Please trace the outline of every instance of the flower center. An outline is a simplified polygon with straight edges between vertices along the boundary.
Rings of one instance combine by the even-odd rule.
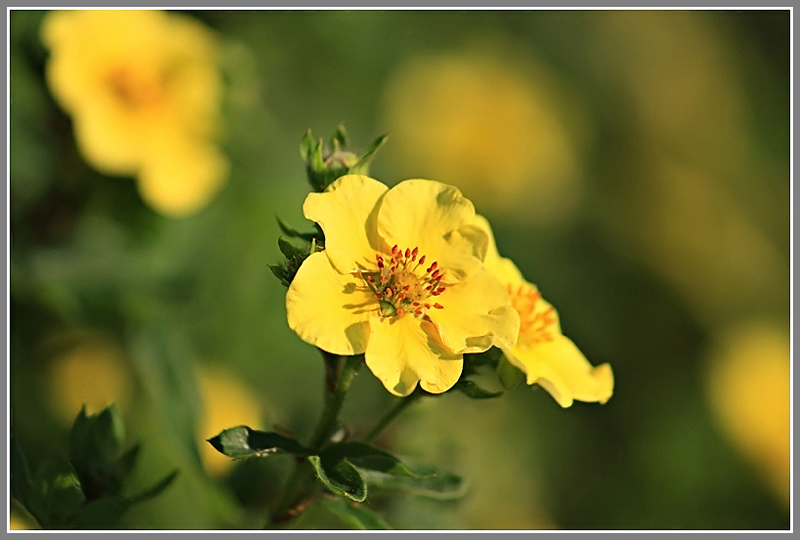
[[[127,109],[139,110],[160,102],[164,94],[163,82],[160,77],[148,77],[142,73],[133,73],[131,69],[122,67],[111,71],[106,80],[112,93]]]
[[[519,344],[528,345],[555,340],[554,327],[557,321],[554,308],[545,304],[542,300],[540,291],[526,284],[516,286],[509,284],[507,288],[511,299],[513,308],[520,314],[520,321]]]
[[[425,267],[426,259],[425,255],[420,256],[418,247],[402,250],[395,244],[388,259],[384,255],[376,254],[377,271],[361,274],[363,278],[379,303],[380,317],[401,316],[405,313],[411,313],[418,317],[424,316],[429,309],[443,309],[442,304],[430,301],[444,292],[448,285],[442,283],[445,274],[436,261]]]

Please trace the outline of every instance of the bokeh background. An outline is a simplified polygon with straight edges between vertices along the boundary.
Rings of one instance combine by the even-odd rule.
[[[520,529],[787,529],[790,515],[789,151],[789,11],[205,11],[186,14],[217,34],[223,79],[221,147],[230,163],[228,182],[204,208],[179,219],[159,214],[143,201],[132,178],[104,175],[87,162],[76,144],[71,118],[55,101],[44,76],[48,53],[41,40],[42,10],[10,12],[10,426],[34,466],[63,449],[66,431],[83,402],[93,411],[114,400],[124,414],[129,442],[143,445],[130,488],[145,487],[176,467],[182,474],[162,496],[128,511],[123,524],[133,528],[258,528],[292,463],[286,456],[235,463],[216,455],[203,440],[237,423],[269,430],[275,423],[307,438],[322,407],[323,365],[317,353],[288,330],[283,288],[266,266],[279,262],[277,216],[298,229],[308,228],[300,209],[308,189],[297,145],[308,128],[327,139],[340,121],[362,150],[381,133],[390,137],[373,162],[371,175],[390,185],[409,177],[431,178],[458,186],[493,223],[499,247],[560,311],[563,329],[595,365],[609,361],[615,373],[615,394],[606,405],[578,403],[562,410],[544,390],[521,385],[499,400],[474,401],[455,393],[420,402],[398,419],[377,443],[401,455],[450,469],[469,479],[470,491],[460,502],[374,494],[367,503],[395,528]],[[357,436],[396,401],[365,368],[359,375],[342,417]],[[343,527],[330,516],[310,512],[295,527]]]

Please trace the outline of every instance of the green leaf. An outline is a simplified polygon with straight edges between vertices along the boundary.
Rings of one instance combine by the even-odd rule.
[[[78,474],[85,496],[91,500],[119,492],[124,474],[119,462],[120,448],[124,439],[124,426],[121,416],[115,406],[111,405],[96,415],[87,415],[84,408],[80,411],[69,433],[67,451],[68,458]]]
[[[369,148],[349,170],[349,174],[361,174],[365,175],[368,174],[370,164],[377,150],[385,143],[388,138],[388,135],[382,135],[375,140]]]
[[[86,500],[80,484],[77,474],[71,465],[65,461],[50,460],[45,462],[40,466],[35,475],[33,489],[30,495],[28,507],[31,513],[44,528],[62,528],[70,526],[71,519]]]
[[[282,232],[286,235],[290,237],[294,237],[303,239],[310,242],[314,240],[320,241],[323,237],[320,230],[317,225],[317,231],[312,233],[303,233],[296,230],[292,228],[287,226],[279,217],[276,217],[279,226]]]
[[[490,399],[499,397],[505,394],[505,389],[497,392],[492,392],[479,387],[474,381],[463,379],[458,381],[454,387],[454,389],[460,391],[472,399]]]
[[[297,257],[302,257],[307,256],[307,252],[302,249],[295,246],[283,238],[279,237],[278,240],[278,245],[280,250],[283,255],[290,259]]]
[[[462,498],[466,493],[466,485],[462,478],[452,473],[428,465],[414,464],[406,461],[406,465],[417,475],[416,477],[400,476],[391,475],[373,471],[362,471],[363,476],[370,487],[377,489],[395,490],[414,495],[441,500],[452,500]]]
[[[342,498],[323,497],[318,500],[316,504],[337,517],[342,521],[354,529],[363,530],[389,530],[392,528],[383,518],[363,504],[354,504]]]
[[[275,453],[286,453],[301,456],[309,456],[311,452],[294,439],[282,434],[274,432],[265,432],[253,430],[246,426],[238,426],[223,431],[208,441],[215,449],[229,457],[236,459],[254,456],[264,456]]]
[[[323,460],[320,456],[313,455],[308,458],[310,463],[314,466],[317,476],[322,483],[335,494],[340,495],[357,502],[361,502],[366,499],[367,491],[367,487],[363,477],[353,465],[344,460],[333,462],[327,459]]]
[[[322,453],[321,457],[333,463],[345,459],[357,468],[380,472],[392,475],[417,477],[418,476],[392,454],[363,442],[343,442],[331,446]]]
[[[121,518],[125,511],[130,507],[130,503],[124,497],[114,495],[93,501],[85,505],[76,513],[73,524],[76,529],[115,529],[119,528]]]
[[[118,471],[121,478],[127,477],[130,473],[135,465],[140,447],[138,443],[122,455],[118,461]]]
[[[32,491],[34,483],[28,464],[27,460],[21,447],[16,439],[12,436],[10,442],[10,490],[11,496],[15,498],[26,507],[29,503],[29,498]]]
[[[523,377],[522,371],[509,362],[507,358],[504,355],[500,360],[496,369],[497,376],[506,391],[511,389],[516,386]]]
[[[176,470],[166,476],[152,487],[136,496],[127,499],[129,504],[137,504],[152,499],[159,495],[165,490],[166,490],[178,475],[180,473]]]

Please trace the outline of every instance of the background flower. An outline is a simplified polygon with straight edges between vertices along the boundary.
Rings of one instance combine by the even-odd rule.
[[[216,37],[199,23],[182,15],[150,11],[64,11],[51,13],[43,23],[42,38],[51,53],[47,68],[47,79],[51,90],[63,108],[72,116],[78,146],[88,162],[107,175],[137,175],[139,190],[144,200],[157,211],[175,217],[191,214],[204,206],[216,195],[227,175],[228,162],[215,145],[222,91],[222,80],[219,71]]]

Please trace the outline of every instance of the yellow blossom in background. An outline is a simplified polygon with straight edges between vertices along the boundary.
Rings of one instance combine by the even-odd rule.
[[[790,495],[790,344],[788,332],[781,326],[761,321],[732,326],[719,334],[717,344],[708,361],[708,392],[717,421],[725,433],[739,448],[765,475],[779,497],[788,503]]]
[[[571,406],[574,400],[605,403],[612,396],[614,383],[612,369],[608,363],[593,367],[573,342],[561,333],[558,315],[554,308],[543,299],[536,286],[526,281],[512,260],[499,256],[489,222],[481,216],[476,216],[476,221],[489,235],[489,244],[484,266],[498,278],[508,290],[514,309],[519,313],[521,321],[519,336],[515,346],[503,348],[506,359],[525,373],[528,384],[538,384],[547,390],[563,408]]]
[[[393,142],[387,151],[401,174],[416,175],[419,171],[458,187],[470,198],[481,201],[482,208],[508,212],[542,223],[558,222],[572,215],[577,208],[582,193],[577,133],[586,128],[573,99],[569,107],[564,102],[553,75],[544,68],[487,55],[459,54],[420,57],[402,64],[390,78],[385,93],[385,119]]]
[[[481,266],[488,242],[487,234],[474,224],[474,207],[456,188],[429,180],[406,180],[389,190],[384,184],[365,176],[349,175],[336,180],[325,192],[309,194],[302,208],[306,217],[320,224],[325,234],[325,251],[312,254],[304,261],[291,284],[286,299],[288,324],[303,340],[332,354],[351,355],[364,353],[367,366],[392,394],[405,397],[419,384],[427,392],[442,393],[454,385],[462,372],[463,354],[485,351],[493,345],[508,347],[517,339],[519,320],[501,283]]]
[[[46,374],[46,389],[51,409],[58,419],[66,426],[71,425],[85,404],[87,414],[97,414],[113,402],[122,412],[127,408],[133,398],[133,382],[131,374],[125,362],[123,351],[118,344],[108,339],[93,334],[79,335],[71,334],[52,338],[56,341],[63,340],[74,340],[48,366]]]
[[[198,372],[198,382],[202,403],[202,412],[198,426],[198,441],[201,451],[201,457],[207,470],[214,475],[220,475],[228,471],[235,462],[205,442],[225,429],[240,425],[246,425],[255,429],[261,429],[262,417],[259,402],[248,386],[231,372],[220,367],[208,365],[200,368]]]
[[[78,146],[85,159],[101,172],[112,175],[137,176],[140,195],[154,210],[171,217],[186,216],[205,206],[220,190],[228,175],[228,161],[215,144],[223,85],[218,66],[217,42],[211,31],[186,16],[156,11],[109,10],[105,11],[59,11],[50,13],[42,25],[42,40],[50,52],[46,73],[48,85],[59,103],[72,117]]]

